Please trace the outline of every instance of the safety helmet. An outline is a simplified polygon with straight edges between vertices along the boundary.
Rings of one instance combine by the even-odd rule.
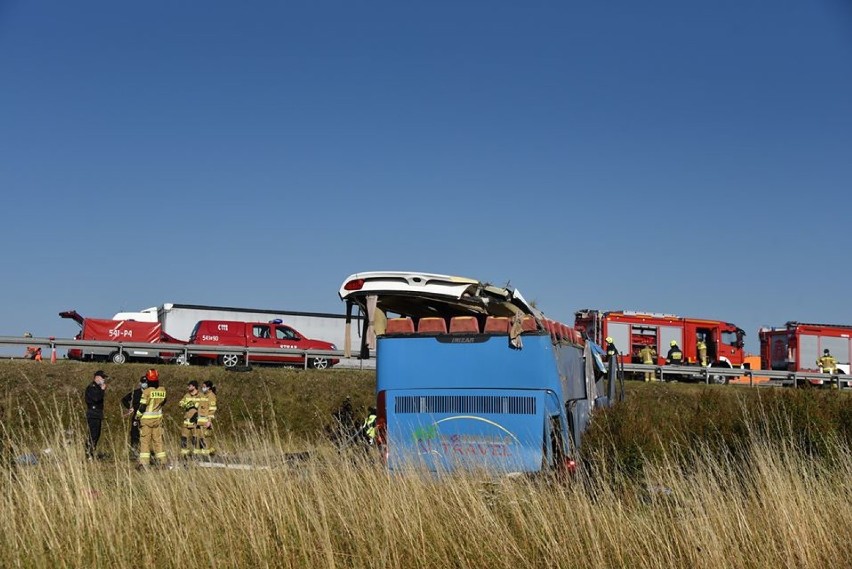
[[[670,343],[671,346],[675,346],[677,345],[677,341],[676,340],[672,340]]]
[[[159,378],[159,375],[156,369],[152,368],[147,371],[145,376],[148,381],[151,382],[158,382]]]
[[[613,343],[614,341],[612,337],[606,337],[605,341],[607,342],[605,343]]]

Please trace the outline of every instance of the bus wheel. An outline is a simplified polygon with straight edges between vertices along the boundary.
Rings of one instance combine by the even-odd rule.
[[[329,365],[328,359],[324,357],[318,357],[316,358],[311,358],[309,361],[309,367],[316,369],[328,369]]]
[[[237,354],[224,354],[219,357],[220,364],[226,367],[234,367],[238,364],[240,359]]]
[[[123,352],[117,351],[111,354],[109,358],[112,363],[119,364],[124,364],[127,360],[126,356]]]

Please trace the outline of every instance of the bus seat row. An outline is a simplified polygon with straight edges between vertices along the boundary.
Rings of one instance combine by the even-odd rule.
[[[583,344],[582,334],[576,329],[555,321],[544,319],[544,328],[550,333],[552,341],[555,343],[564,342],[572,342],[578,344]]]
[[[449,330],[445,319],[441,317],[424,317],[419,319],[415,333],[415,325],[413,319],[409,317],[387,319],[386,334],[412,334],[416,333],[425,334],[474,334],[480,333],[479,322],[475,316],[457,316],[450,319]],[[512,319],[505,317],[487,316],[483,332],[487,334],[509,334]],[[535,331],[537,327],[535,320],[532,316],[526,316],[522,322],[522,331]]]

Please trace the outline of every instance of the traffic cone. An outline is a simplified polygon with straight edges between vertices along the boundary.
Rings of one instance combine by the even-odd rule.
[[[55,345],[51,344],[51,363],[56,363],[56,350]],[[50,338],[51,340],[54,338]]]

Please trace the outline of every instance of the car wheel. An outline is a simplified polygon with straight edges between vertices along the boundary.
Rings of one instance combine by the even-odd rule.
[[[709,371],[709,383],[717,385],[726,385],[729,383],[730,377],[726,375],[718,374],[713,374],[713,367],[728,369],[732,367],[723,361],[715,362],[711,367]]]
[[[112,353],[109,358],[112,363],[119,364],[124,364],[127,360],[127,356],[122,352],[118,351]]]
[[[176,365],[181,365],[186,366],[190,365],[190,362],[188,358],[185,354],[180,354],[175,360]]]
[[[319,357],[315,358],[311,358],[309,361],[309,367],[316,369],[327,369],[329,366],[329,362],[327,358],[323,357]]]
[[[229,368],[234,367],[239,363],[240,359],[239,355],[235,354],[224,354],[219,357],[220,364],[224,366]]]

